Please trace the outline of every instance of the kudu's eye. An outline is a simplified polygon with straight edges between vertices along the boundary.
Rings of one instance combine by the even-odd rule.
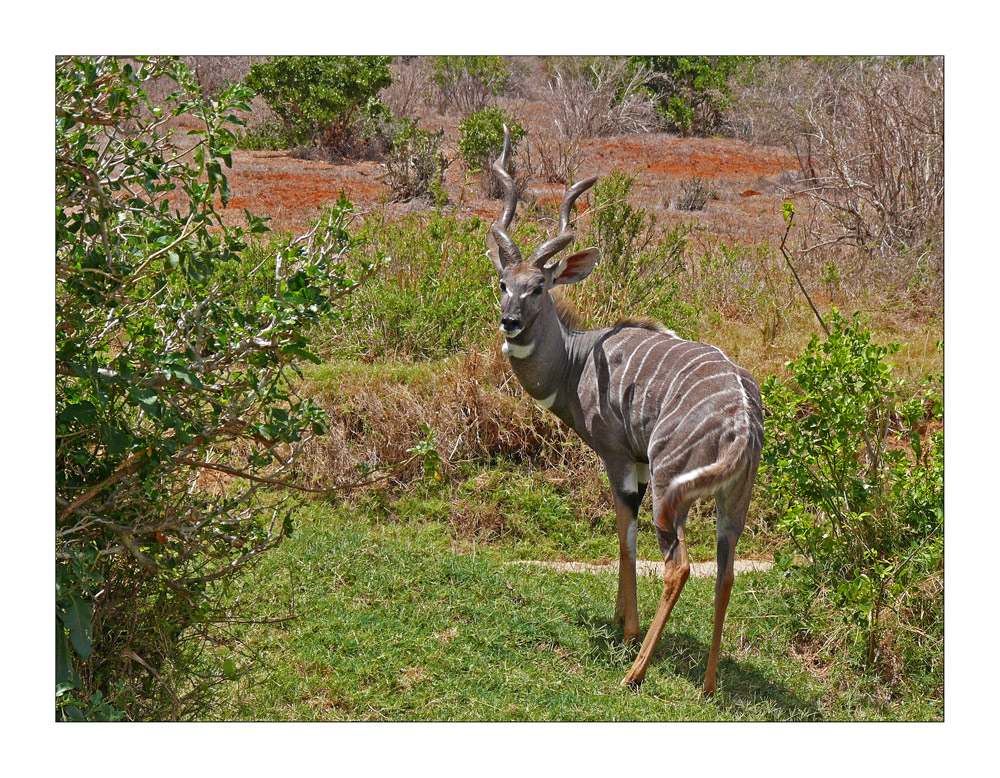
[[[537,296],[543,293],[543,287],[539,286],[539,287],[534,288],[531,293],[533,296]]]
[[[499,285],[500,289],[502,293],[507,293],[507,287],[505,283],[506,282],[501,281]]]

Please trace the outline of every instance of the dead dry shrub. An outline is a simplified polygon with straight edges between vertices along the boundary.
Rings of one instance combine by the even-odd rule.
[[[359,471],[385,467],[405,460],[421,434],[420,425],[426,425],[432,432],[445,476],[462,461],[488,461],[500,457],[548,466],[566,465],[563,443],[570,438],[567,431],[550,415],[542,413],[519,388],[497,343],[488,350],[471,349],[429,369],[397,376],[358,365],[356,370],[344,369],[335,380],[310,381],[304,390],[314,397],[330,416],[330,433],[312,442],[304,474],[317,484],[342,483],[356,479]],[[421,463],[415,460],[409,468],[393,475],[393,484],[403,486],[422,474]]]
[[[584,160],[584,155],[580,136],[567,137],[560,132],[552,134],[537,134],[529,136],[527,147],[527,166],[534,176],[546,182],[562,184],[568,186],[575,182]]]
[[[194,71],[204,93],[210,95],[220,92],[228,83],[233,84],[241,82],[248,75],[251,65],[267,60],[267,56],[229,55],[223,56],[188,56],[180,58]]]
[[[730,130],[750,142],[784,145],[795,153],[799,164],[798,178],[778,181],[786,190],[808,196],[812,206],[797,204],[797,223],[803,227],[796,252],[805,273],[821,283],[836,277],[838,289],[849,296],[862,295],[873,288],[885,289],[885,304],[934,313],[943,306],[944,110],[943,61],[939,58],[798,57],[761,59],[750,73],[732,83],[734,98],[728,117]]]
[[[909,64],[892,61],[871,62],[861,59],[836,82],[836,89],[825,104],[804,109],[802,138],[812,143],[811,156],[806,169],[815,174],[811,187],[805,191],[823,205],[842,230],[856,244],[881,253],[897,253],[902,249],[911,250],[935,238],[942,225],[941,215],[944,203],[944,166],[943,63],[934,60]]]
[[[767,58],[755,64],[752,74],[734,83],[734,100],[726,122],[733,133],[751,142],[788,146],[797,156],[802,180],[798,188],[821,204],[840,230],[837,236],[872,251],[897,253],[902,249],[911,250],[934,239],[941,233],[944,196],[944,85],[943,62],[940,58]]]
[[[393,81],[391,85],[382,90],[380,97],[395,118],[402,119],[414,117],[419,110],[430,101],[430,89],[426,64],[424,58],[412,56],[400,56],[391,66]]]
[[[697,176],[681,182],[682,192],[680,196],[673,204],[677,210],[690,211],[703,211],[710,199],[718,199],[718,193],[705,181]]]
[[[551,98],[557,109],[556,125],[564,138],[597,137],[621,134],[648,132],[659,128],[661,122],[656,112],[655,105],[645,87],[650,74],[648,69],[641,65],[630,65],[626,59],[617,57],[587,58],[571,57],[558,60],[552,64],[548,85]]]

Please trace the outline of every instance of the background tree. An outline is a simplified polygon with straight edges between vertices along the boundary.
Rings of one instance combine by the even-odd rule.
[[[379,98],[379,92],[392,84],[391,56],[280,56],[271,58],[269,62],[253,64],[243,83],[262,97],[284,123],[295,143],[315,143],[325,150],[337,154],[353,153],[368,132],[365,125],[387,115],[388,111]]]

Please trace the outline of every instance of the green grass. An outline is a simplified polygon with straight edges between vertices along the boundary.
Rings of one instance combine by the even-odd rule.
[[[555,549],[538,540],[513,537],[483,546],[458,542],[440,508],[430,509],[431,500],[390,503],[360,499],[353,505],[313,504],[301,514],[292,537],[239,580],[232,596],[252,604],[253,618],[270,623],[230,625],[227,640],[212,653],[214,663],[234,659],[238,675],[221,686],[214,716],[227,720],[558,721],[931,719],[941,715],[940,700],[887,700],[852,677],[832,682],[813,675],[789,651],[786,583],[776,571],[738,576],[734,587],[719,670],[719,692],[713,700],[701,699],[700,688],[710,641],[713,581],[691,578],[667,626],[644,685],[637,693],[618,687],[636,651],[620,646],[621,631],[612,621],[617,576],[567,573],[505,563],[514,557],[551,554]],[[639,577],[639,607],[644,626],[648,625],[660,593],[657,578]],[[594,529],[594,538],[603,534],[603,551],[611,547],[614,535]],[[542,504],[554,498],[543,489],[529,489]],[[564,555],[576,556],[572,547],[563,547]]]

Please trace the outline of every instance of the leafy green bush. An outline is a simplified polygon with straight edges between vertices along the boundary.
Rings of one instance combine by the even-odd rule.
[[[205,703],[205,690],[225,676],[196,677],[189,671],[219,605],[218,593],[233,575],[287,535],[291,525],[287,499],[261,491],[267,480],[280,480],[295,461],[304,439],[324,430],[324,416],[315,404],[290,392],[284,374],[302,359],[313,359],[304,332],[316,322],[338,316],[337,297],[351,289],[354,281],[341,258],[350,236],[333,230],[315,252],[291,240],[265,250],[253,241],[267,230],[264,220],[245,212],[246,227],[227,226],[216,208],[231,198],[225,173],[235,141],[233,111],[248,110],[249,89],[236,85],[204,100],[192,73],[176,59],[65,58],[56,65],[56,650],[57,716],[69,719],[85,717],[176,718],[190,715]],[[179,116],[198,117],[198,142],[189,154],[176,155],[164,125]],[[149,97],[151,84],[167,79],[178,87],[161,104]]]
[[[275,119],[266,122],[262,122],[239,132],[237,136],[236,148],[248,150],[282,150],[294,145],[294,139],[284,122]]]
[[[605,326],[610,320],[626,315],[644,315],[662,321],[679,333],[690,334],[694,321],[693,309],[679,299],[680,281],[691,225],[683,224],[657,235],[655,215],[633,205],[631,198],[635,180],[626,174],[615,172],[597,182],[591,193],[590,219],[584,243],[600,249],[600,260],[590,280],[569,294],[595,326]]]
[[[749,58],[738,56],[636,56],[630,58],[630,62],[650,68],[655,73],[648,82],[650,90],[658,101],[660,110],[673,129],[686,135],[708,135],[718,130],[725,110],[730,102],[729,78]]]
[[[428,79],[436,88],[438,109],[443,113],[454,104],[464,113],[482,110],[494,99],[505,92],[511,81],[513,75],[502,57],[493,55],[433,56],[428,58],[430,73]]]
[[[943,541],[943,434],[940,430],[927,433],[927,426],[944,418],[939,394],[929,390],[917,397],[904,399],[901,382],[892,376],[892,365],[885,360],[899,348],[874,344],[857,319],[849,321],[834,311],[829,318],[831,336],[823,342],[815,335],[802,355],[789,365],[795,386],[783,386],[772,376],[761,387],[769,415],[764,461],[770,470],[772,494],[779,507],[778,527],[788,532],[797,551],[809,559],[809,565],[795,566],[789,556],[777,558],[809,592],[826,592],[838,608],[866,666],[873,666],[881,652],[890,650],[891,635],[883,634],[882,623],[891,603],[912,594],[924,581],[941,573]],[[927,600],[923,607],[940,614],[943,603]]]
[[[469,114],[459,125],[459,151],[470,172],[480,174],[485,190],[490,198],[501,198],[504,192],[491,171],[492,162],[499,157],[503,149],[503,125],[507,125],[511,138],[511,157],[508,161],[508,171],[512,176],[516,173],[513,159],[519,142],[528,132],[516,118],[504,110],[494,106]]]
[[[364,123],[388,112],[379,98],[379,92],[392,83],[390,56],[278,56],[265,63],[254,63],[243,83],[262,97],[285,125],[289,137],[296,143],[314,143],[327,152],[338,154],[356,153],[363,140]]]

